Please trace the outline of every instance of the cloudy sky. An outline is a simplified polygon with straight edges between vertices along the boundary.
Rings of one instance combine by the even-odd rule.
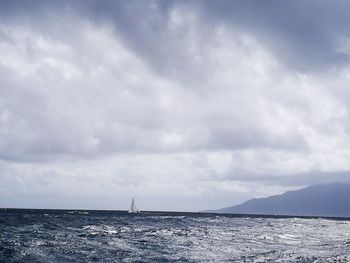
[[[84,0],[70,1],[22,1],[0,0],[0,207],[127,209],[133,195],[142,210],[171,210],[194,211],[234,205],[253,197],[268,196],[312,184],[350,181],[350,59],[350,3],[346,1],[228,1],[111,1]]]

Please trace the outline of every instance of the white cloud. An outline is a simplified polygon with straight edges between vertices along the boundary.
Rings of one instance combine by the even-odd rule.
[[[240,202],[249,197],[269,195],[309,183],[318,183],[313,172],[318,171],[324,176],[332,176],[338,171],[350,170],[348,162],[349,150],[348,92],[349,66],[344,66],[339,70],[301,73],[286,66],[262,38],[238,25],[209,21],[199,12],[176,5],[170,12],[168,17],[156,16],[150,21],[145,18],[137,18],[143,21],[145,35],[138,39],[157,46],[147,55],[147,49],[138,49],[109,21],[88,21],[89,17],[65,12],[60,16],[47,16],[44,25],[7,22],[0,25],[0,135],[1,181],[0,194],[3,198],[1,206],[24,206],[114,208],[122,209],[132,194],[139,196],[142,207],[149,209],[168,209],[195,210],[218,207]],[[160,20],[165,22],[158,31],[154,27]],[[294,173],[297,177],[294,183],[291,177]],[[147,42],[153,38],[159,42]],[[152,12],[161,12],[156,7]]]

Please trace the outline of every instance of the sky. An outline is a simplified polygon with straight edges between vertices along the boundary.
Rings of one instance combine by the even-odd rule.
[[[0,207],[43,208],[128,209],[132,196],[141,210],[197,211],[235,205],[251,198],[268,196],[314,184],[350,181],[350,87],[350,2],[345,0],[249,1],[175,1],[137,0],[133,1],[91,0],[62,1],[0,0]]]

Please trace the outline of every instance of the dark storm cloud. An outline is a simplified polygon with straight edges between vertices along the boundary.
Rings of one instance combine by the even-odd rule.
[[[108,1],[68,2],[59,4],[53,3],[52,6],[69,6],[85,13],[91,21],[99,23],[112,23],[118,33],[122,35],[126,44],[151,64],[158,71],[169,76],[182,73],[182,77],[191,79],[190,74],[186,74],[189,67],[191,67],[191,74],[196,73],[195,65],[187,60],[186,45],[182,40],[180,35],[186,32],[170,32],[169,27],[172,11],[179,7],[181,12],[188,10],[199,16],[202,30],[209,41],[212,36],[211,29],[223,24],[240,32],[245,32],[251,34],[255,37],[275,54],[279,61],[289,68],[299,71],[316,71],[331,67],[345,65],[349,60],[349,56],[339,48],[339,42],[341,38],[350,36],[350,30],[348,26],[350,19],[347,12],[350,7],[350,3],[346,1],[316,1],[235,1],[223,0],[221,1]]]
[[[248,31],[262,39],[265,44],[288,66],[300,70],[313,70],[336,65],[340,65],[348,61],[348,55],[341,52],[337,49],[337,37],[349,36],[350,32],[349,27],[350,20],[347,10],[349,10],[350,5],[349,1],[270,1],[225,1],[205,1],[205,4],[197,3],[205,9],[205,14],[208,19],[215,19],[219,22],[231,23]]]
[[[299,70],[316,70],[333,65],[341,65],[348,62],[348,55],[337,48],[337,37],[349,36],[350,32],[348,25],[350,21],[347,11],[350,5],[347,1],[336,1],[336,3],[329,1],[272,1],[233,1],[224,0],[220,1],[2,1],[2,18],[11,18],[14,12],[22,16],[40,20],[44,19],[48,10],[53,13],[70,12],[85,15],[88,19],[97,23],[112,23],[115,27],[116,31],[122,35],[127,44],[151,63],[157,70],[172,74],[183,66],[181,57],[186,55],[181,50],[181,40],[175,39],[167,28],[172,10],[179,6],[192,11],[201,16],[203,20],[203,30],[208,27],[223,23],[252,34],[269,47],[286,66]],[[211,38],[210,34],[206,37]]]
[[[340,66],[348,62],[349,56],[339,48],[339,42],[344,37],[350,36],[348,12],[350,5],[348,1],[280,1],[273,0],[267,1],[151,1],[89,1],[1,1],[1,19],[35,20],[44,27],[48,13],[60,15],[66,12],[84,16],[93,23],[112,23],[117,32],[122,35],[126,44],[150,63],[157,70],[171,75],[183,68],[187,70],[189,62],[184,58],[187,53],[180,49],[187,49],[174,32],[169,31],[169,23],[173,9],[183,7],[180,11],[189,10],[201,17],[202,30],[222,24],[234,27],[237,31],[247,32],[257,38],[272,51],[285,66],[302,71],[317,70],[327,68],[331,66]],[[210,31],[206,38],[211,39]]]
[[[340,66],[348,62],[349,56],[338,48],[340,38],[350,36],[348,9],[350,5],[348,1],[280,1],[275,0],[265,1],[235,1],[223,0],[221,1],[129,1],[125,2],[113,1],[100,1],[90,2],[90,6],[85,7],[91,16],[100,19],[107,19],[113,22],[116,28],[133,48],[155,63],[160,64],[158,69],[165,65],[169,71],[174,71],[176,66],[181,66],[181,51],[179,51],[180,43],[172,38],[166,27],[173,9],[177,7],[183,7],[200,15],[203,20],[202,29],[223,23],[245,32],[249,32],[262,41],[287,67],[291,67],[300,71],[317,70],[334,66]],[[207,37],[211,37],[210,33]]]

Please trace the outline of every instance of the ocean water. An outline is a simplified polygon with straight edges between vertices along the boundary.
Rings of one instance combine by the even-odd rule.
[[[78,211],[56,210],[26,210],[0,209],[0,262],[350,262],[350,221],[315,218],[275,218],[248,216],[223,215],[199,213],[181,213],[145,212],[138,214],[129,214],[125,212],[111,211]]]

